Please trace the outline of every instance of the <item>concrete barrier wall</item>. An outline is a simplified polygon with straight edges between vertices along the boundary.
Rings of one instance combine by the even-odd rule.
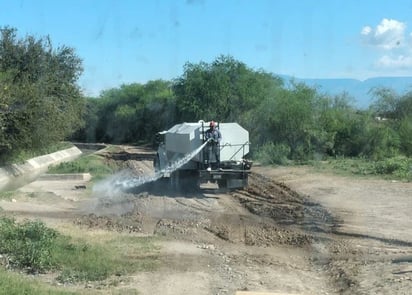
[[[49,154],[33,158],[28,160],[22,164],[13,164],[6,167],[0,168],[0,190],[8,188],[12,184],[16,182],[22,181],[26,181],[28,182],[33,179],[33,180],[41,174],[47,171],[49,166],[73,160],[83,153],[77,147],[73,147],[68,149],[63,150]]]

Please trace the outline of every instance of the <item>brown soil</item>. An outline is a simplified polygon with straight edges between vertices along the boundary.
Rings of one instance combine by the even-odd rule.
[[[410,213],[412,208],[412,184],[378,180],[349,178],[314,172],[305,167],[279,168],[254,167],[250,177],[248,189],[224,193],[211,184],[202,187],[199,192],[183,193],[162,189],[162,182],[126,192],[108,191],[104,194],[94,192],[90,199],[73,187],[81,187],[82,183],[60,182],[58,190],[45,181],[33,183],[19,190],[19,194],[14,201],[1,201],[0,206],[6,212],[25,217],[41,218],[52,225],[70,223],[85,231],[104,230],[158,236],[161,262],[158,271],[133,274],[125,280],[126,284],[100,290],[105,292],[138,290],[142,294],[234,294],[238,290],[300,294],[408,294],[412,288],[412,237]],[[128,147],[113,157],[106,153],[108,159],[126,167],[136,176],[151,174],[152,164],[146,150]]]

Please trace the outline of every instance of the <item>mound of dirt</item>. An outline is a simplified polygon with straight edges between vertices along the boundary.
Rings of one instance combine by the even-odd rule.
[[[130,232],[128,233],[142,232],[142,223],[141,216],[138,212],[134,211],[118,216],[111,216],[101,215],[99,216],[93,213],[76,218],[73,223],[82,227],[86,227],[88,229],[101,229],[120,232]]]

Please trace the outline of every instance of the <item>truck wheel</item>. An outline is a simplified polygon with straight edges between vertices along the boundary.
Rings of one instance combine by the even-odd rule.
[[[188,191],[189,192],[194,192],[199,191],[200,187],[200,185],[199,178],[195,176],[191,175],[185,178],[183,183],[184,185],[184,190]]]
[[[227,187],[227,180],[223,179],[219,179],[221,180],[217,180],[218,187],[221,189],[226,189]]]
[[[199,178],[197,171],[185,170],[178,170],[170,174],[170,185],[172,189],[176,191],[189,192],[193,192],[198,191],[200,187]]]
[[[174,171],[176,172],[171,173],[170,178],[170,185],[173,190],[178,191],[180,189],[181,181],[179,173],[179,171]]]
[[[161,170],[160,167],[160,161],[159,156],[157,153],[154,159],[153,164],[155,171],[155,172],[159,172]]]

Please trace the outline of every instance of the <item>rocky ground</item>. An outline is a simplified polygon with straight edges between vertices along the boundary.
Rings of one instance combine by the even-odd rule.
[[[214,184],[203,185],[199,192],[183,193],[162,189],[161,184],[123,191],[106,189],[93,191],[92,197],[85,197],[83,186],[88,183],[63,181],[38,181],[19,189],[20,194],[13,200],[0,201],[0,206],[4,211],[26,217],[39,217],[49,223],[70,223],[85,231],[107,230],[124,232],[133,235],[153,235],[158,237],[161,251],[159,270],[135,274],[128,278],[127,285],[118,288],[136,289],[142,294],[234,294],[238,291],[253,291],[295,294],[409,294],[412,289],[412,237],[410,212],[412,208],[412,185],[408,183],[341,177],[312,171],[306,167],[278,168],[254,167],[247,189],[230,192],[219,191]],[[129,147],[113,156],[106,154],[107,158],[123,167],[136,177],[152,174],[150,152]]]

